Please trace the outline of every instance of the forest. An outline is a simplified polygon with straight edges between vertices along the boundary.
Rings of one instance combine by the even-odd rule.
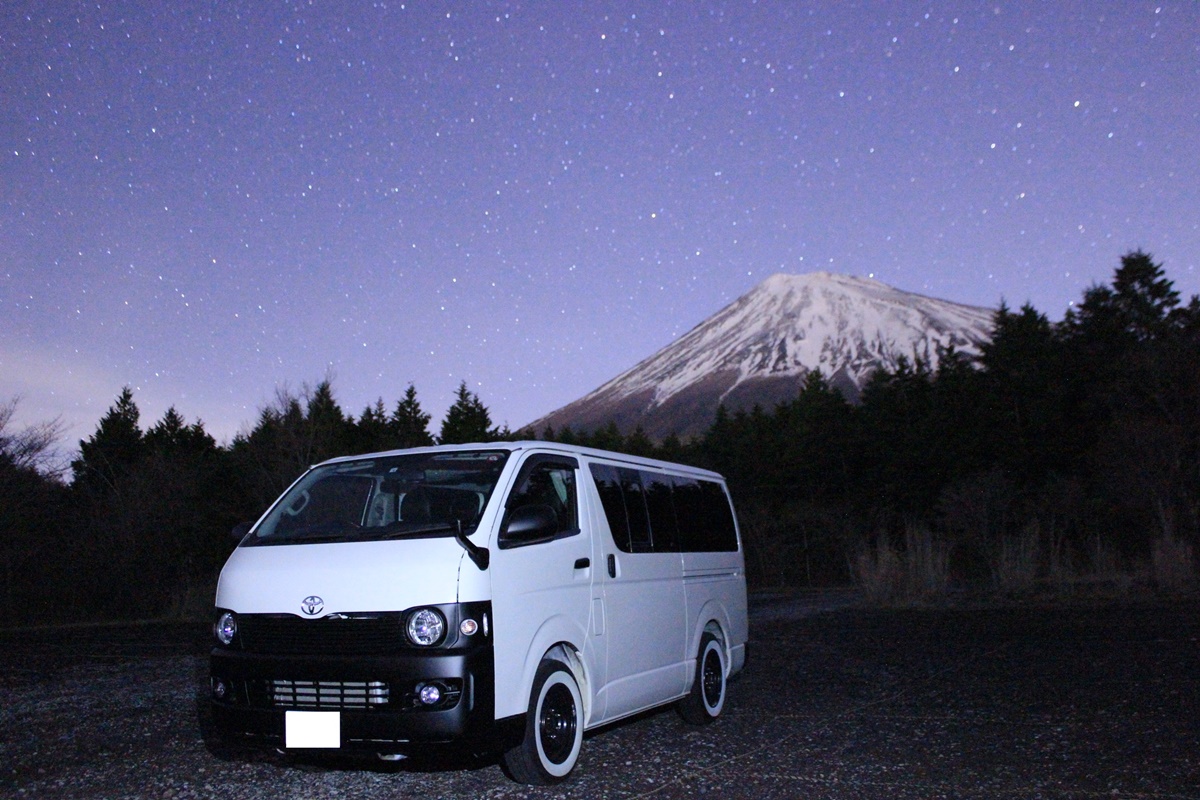
[[[65,469],[51,463],[60,430],[54,421],[19,429],[12,423],[20,399],[0,404],[0,593],[12,613],[8,625],[202,616],[210,606],[220,566],[233,547],[232,526],[256,517],[304,468],[328,457],[429,444],[533,438],[581,444],[700,465],[725,474],[738,511],[751,590],[857,585],[872,602],[901,604],[983,594],[1017,598],[1100,592],[1181,592],[1195,589],[1200,538],[1200,298],[1185,302],[1152,256],[1136,250],[1122,257],[1110,284],[1093,284],[1057,323],[1029,305],[996,310],[994,336],[977,357],[943,352],[936,370],[917,362],[874,374],[854,404],[832,389],[820,373],[811,373],[793,400],[771,409],[730,412],[721,407],[703,437],[652,441],[641,431],[510,430],[493,426],[488,409],[463,381],[436,434],[412,384],[391,407],[381,398],[354,417],[340,407],[330,378],[296,392],[280,390],[248,430],[224,446],[174,408],[144,429],[133,393],[125,388]]]

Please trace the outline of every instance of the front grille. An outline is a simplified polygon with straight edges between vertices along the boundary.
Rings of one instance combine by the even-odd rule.
[[[275,707],[326,710],[346,710],[376,708],[386,705],[389,700],[389,687],[387,683],[378,681],[365,682],[343,681],[305,681],[276,679],[269,682],[272,703]]]
[[[243,651],[276,654],[333,655],[387,655],[406,648],[402,613],[387,613],[368,616],[334,617],[312,620],[289,615],[244,615],[238,618],[238,637]]]

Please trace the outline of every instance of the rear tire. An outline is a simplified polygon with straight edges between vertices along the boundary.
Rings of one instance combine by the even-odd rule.
[[[726,695],[726,677],[725,652],[720,642],[710,632],[702,634],[696,664],[696,673],[691,691],[678,705],[679,714],[688,723],[698,725],[709,724],[722,713]]]
[[[551,785],[565,780],[576,764],[581,747],[584,727],[582,698],[575,677],[566,665],[559,661],[547,659],[539,665],[533,684],[526,720],[525,734],[521,744],[507,751],[502,758],[511,778],[520,783],[535,785]]]

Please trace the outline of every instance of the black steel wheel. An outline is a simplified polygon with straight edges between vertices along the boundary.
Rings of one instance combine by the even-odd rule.
[[[536,785],[550,785],[564,780],[574,768],[581,748],[584,725],[582,698],[574,675],[566,665],[556,660],[547,659],[539,665],[532,688],[523,742],[504,754],[504,763],[510,776],[517,782]]]
[[[723,709],[726,693],[726,679],[725,652],[719,640],[710,633],[705,633],[701,638],[696,665],[696,672],[691,691],[678,705],[679,712],[684,720],[692,724],[707,724],[719,717]]]

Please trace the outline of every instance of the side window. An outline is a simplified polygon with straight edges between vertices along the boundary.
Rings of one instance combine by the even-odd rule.
[[[732,510],[728,497],[720,484],[709,481],[702,481],[700,485],[702,490],[704,515],[708,522],[707,529],[707,536],[704,549],[710,551],[723,551],[732,552],[738,549],[737,533]]]
[[[645,495],[638,470],[629,468],[617,468],[628,517],[629,535],[629,552],[651,552],[653,548]]]
[[[579,533],[577,496],[575,481],[575,465],[559,461],[537,459],[526,464],[506,505],[509,519],[517,510],[532,507],[547,510],[553,515],[555,538]]]
[[[731,506],[722,486],[715,482],[606,465],[592,464],[590,470],[615,543],[622,552],[698,552],[735,551],[739,548]]]
[[[702,491],[700,483],[694,479],[681,476],[674,476],[674,502],[679,531],[680,550],[684,552],[694,552],[706,550],[709,533],[710,522],[704,512]]]
[[[617,469],[609,465],[591,464],[590,469],[613,539],[620,551],[630,552],[629,527],[624,496]]]
[[[676,516],[672,495],[672,476],[642,470],[641,475],[649,516],[653,552],[679,552]]]

